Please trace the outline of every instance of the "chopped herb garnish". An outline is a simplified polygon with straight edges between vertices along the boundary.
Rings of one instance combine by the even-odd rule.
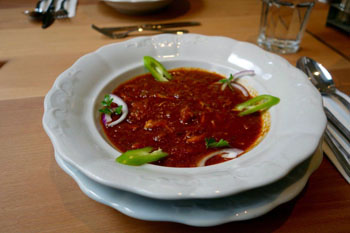
[[[229,143],[228,142],[228,141],[221,139],[217,142],[216,141],[214,138],[205,138],[206,149],[207,148],[211,148],[226,147],[230,147]]]
[[[99,112],[110,115],[113,113],[108,107],[110,107],[113,101],[113,98],[109,97],[111,96],[107,94],[106,96],[105,94],[104,100],[100,103],[105,107],[101,109],[99,109]]]
[[[107,94],[106,96],[105,94],[104,100],[101,102],[103,106],[108,107],[110,107],[113,101],[113,98],[109,97],[111,96]]]
[[[113,113],[109,108],[101,108],[103,109],[99,109],[99,112],[110,115]]]
[[[118,115],[122,114],[122,105],[120,105],[117,107],[113,109],[112,107],[111,109],[111,105],[113,101],[113,98],[109,95],[105,95],[104,100],[100,103],[105,107],[101,109],[99,109],[99,112],[110,115],[114,113]]]
[[[230,89],[233,90],[232,83],[233,82],[235,81],[235,77],[231,74],[230,73],[230,77],[226,79],[227,78],[219,80],[219,82],[223,84],[221,89],[222,91],[227,87],[225,86],[229,86]]]
[[[233,81],[234,79],[234,77],[231,73],[230,76],[227,80],[227,78],[219,80],[219,82],[224,83],[229,83]]]
[[[122,112],[122,107],[124,106],[121,105],[119,106],[118,107],[114,109],[114,113],[118,114],[119,116]]]
[[[264,111],[268,109],[274,105],[278,104],[280,100],[278,97],[276,97],[269,95],[260,95],[240,104],[239,104],[232,110],[236,111],[240,111],[239,116],[244,116],[259,111]]]
[[[150,152],[154,149],[151,147],[147,147],[139,149],[131,150],[125,152],[117,158],[116,157],[116,162],[127,165],[137,166],[156,161],[168,155],[168,153],[164,152],[159,147],[159,149],[152,152]]]

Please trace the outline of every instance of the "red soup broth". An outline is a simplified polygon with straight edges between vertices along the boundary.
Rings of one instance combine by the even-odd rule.
[[[244,151],[241,155],[250,149],[259,141],[264,131],[263,115],[259,112],[245,116],[238,116],[238,112],[233,110],[236,105],[252,98],[248,93],[233,85],[233,89],[227,87],[222,91],[222,84],[218,81],[226,77],[215,73],[197,69],[180,68],[169,71],[173,78],[167,82],[156,81],[151,74],[140,75],[118,86],[112,93],[123,99],[128,106],[129,112],[127,118],[122,122],[112,127],[103,126],[104,131],[110,142],[121,152],[150,146],[156,149],[160,148],[170,155],[152,164],[171,167],[197,167],[200,160],[211,154],[224,148],[206,148],[205,139],[214,138],[217,142],[221,139],[226,140],[232,148],[236,148]],[[219,155],[206,161],[205,165],[211,165],[230,160]]]

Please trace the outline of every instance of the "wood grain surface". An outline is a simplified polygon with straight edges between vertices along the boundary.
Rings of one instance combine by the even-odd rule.
[[[174,232],[297,232],[301,233],[318,232],[340,233],[350,232],[350,187],[325,156],[320,168],[312,176],[301,194],[291,201],[278,207],[264,216],[247,221],[229,223],[215,227],[201,228],[166,222],[151,222],[139,220],[126,216],[111,208],[92,200],[85,195],[71,177],[61,170],[55,161],[53,147],[42,127],[43,105],[44,97],[59,74],[68,68],[80,57],[104,45],[120,41],[107,38],[91,29],[91,24],[102,26],[118,26],[145,23],[183,21],[187,20],[200,21],[202,26],[189,28],[192,33],[226,36],[234,39],[256,43],[261,6],[261,2],[257,0],[176,0],[167,8],[160,12],[149,15],[136,16],[124,15],[96,0],[79,1],[76,18],[56,22],[46,30],[41,29],[40,24],[31,21],[21,12],[34,8],[36,0],[0,0],[0,187],[0,232],[125,232],[129,233]],[[334,76],[337,88],[350,95],[350,63],[346,56],[350,55],[349,48],[349,37],[325,26],[328,9],[328,4],[317,3],[298,53],[282,56],[294,65],[299,56],[309,56],[321,62]]]

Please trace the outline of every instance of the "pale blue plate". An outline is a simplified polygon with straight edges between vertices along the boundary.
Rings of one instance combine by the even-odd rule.
[[[64,161],[56,151],[55,156],[56,160],[60,167],[72,177],[78,184],[81,190],[88,196],[94,200],[109,206],[131,217],[144,220],[155,221],[165,221],[176,222],[194,226],[212,226],[234,221],[246,220],[260,216],[268,212],[279,205],[290,200],[299,194],[304,187],[309,177],[319,166],[322,160],[322,151],[320,145],[314,155],[292,170],[288,175],[276,182],[269,185],[254,189],[249,190],[238,194],[222,198],[208,199],[166,200],[154,199],[109,187],[96,182],[86,176],[73,166]]]

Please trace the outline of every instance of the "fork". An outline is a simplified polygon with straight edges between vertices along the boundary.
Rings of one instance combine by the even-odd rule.
[[[63,0],[61,3],[59,10],[55,12],[55,17],[58,19],[63,19],[68,18],[68,12],[65,7],[65,4],[66,0]]]
[[[140,32],[145,31],[153,31],[163,33],[179,34],[188,33],[189,31],[184,29],[172,30],[154,29],[141,29],[143,30],[137,29],[132,29],[125,32],[119,33],[111,33],[112,37],[112,38],[116,38],[119,39],[127,37],[131,33],[136,31]]]
[[[128,36],[129,36],[129,34],[133,32],[152,31],[163,33],[174,33],[179,34],[188,33],[189,31],[184,29],[172,30],[168,30],[153,28],[140,28],[142,27],[137,28],[133,28],[124,32],[118,33],[112,33],[111,31],[105,30],[94,25],[92,25],[92,28],[107,36],[111,38],[118,39],[124,38]]]
[[[24,14],[29,16],[30,17],[34,20],[41,21],[43,17],[43,13],[44,11],[42,5],[42,4],[46,2],[48,0],[39,0],[36,5],[34,10],[26,10],[23,12]]]

